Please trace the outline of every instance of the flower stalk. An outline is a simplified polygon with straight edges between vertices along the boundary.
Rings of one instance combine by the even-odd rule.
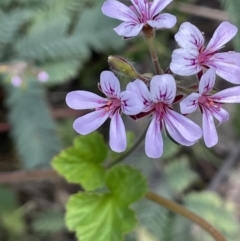
[[[151,57],[155,70],[156,74],[159,75],[163,73],[163,70],[161,68],[158,57],[155,46],[155,34],[154,29],[149,26],[145,26],[143,29],[143,34],[148,46]]]
[[[191,211],[180,205],[175,202],[168,199],[153,192],[149,191],[146,195],[145,197],[150,200],[162,206],[175,213],[179,214],[184,217],[190,220],[201,227],[207,232],[217,241],[227,241],[218,230],[217,230],[210,224],[204,219]]]

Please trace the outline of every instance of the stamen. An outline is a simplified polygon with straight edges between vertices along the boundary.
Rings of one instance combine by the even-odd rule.
[[[109,106],[112,104],[112,100],[109,100],[106,105]]]
[[[104,109],[107,113],[110,109],[110,107],[105,106]]]

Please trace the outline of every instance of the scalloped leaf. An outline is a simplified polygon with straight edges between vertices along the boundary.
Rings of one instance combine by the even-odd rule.
[[[64,150],[52,160],[52,165],[57,172],[64,177],[71,183],[81,184],[86,190],[93,190],[103,185],[104,181],[105,170],[102,164],[106,160],[108,150],[102,136],[97,132],[95,132],[85,136],[79,136],[75,139],[73,147],[68,148]]]
[[[139,171],[133,168],[126,166],[117,166],[108,171],[106,178],[106,183],[109,188],[110,192],[101,194],[91,193],[78,193],[72,196],[67,204],[66,222],[68,227],[71,231],[76,231],[78,239],[82,241],[119,241],[123,240],[123,234],[132,231],[137,223],[137,221],[133,210],[128,207],[131,203],[138,200],[146,193],[147,189],[146,181]]]

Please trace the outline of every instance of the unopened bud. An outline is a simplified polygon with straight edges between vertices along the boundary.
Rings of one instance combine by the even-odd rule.
[[[140,74],[138,73],[130,62],[125,59],[121,57],[111,56],[108,57],[108,62],[112,69],[117,72],[124,75],[128,76],[132,78],[139,78]]]

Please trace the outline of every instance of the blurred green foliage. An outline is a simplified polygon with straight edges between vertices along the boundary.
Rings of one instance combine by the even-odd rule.
[[[101,69],[90,62],[88,68],[84,68],[87,61],[93,57],[92,52],[103,53],[120,50],[126,43],[111,30],[117,26],[117,22],[102,15],[100,8],[104,0],[0,0],[0,66],[8,66],[7,72],[2,71],[0,82],[6,91],[5,103],[8,109],[8,113],[12,134],[22,161],[22,168],[31,169],[48,166],[51,158],[62,148],[55,121],[51,117],[45,95],[48,88],[65,82],[83,72],[85,81],[91,80],[93,75]],[[140,174],[131,168],[119,167],[106,176],[103,172],[102,164],[107,155],[106,146],[98,135],[93,133],[92,142],[81,142],[82,137],[76,140],[75,146],[67,149],[75,157],[73,161],[67,161],[69,153],[63,152],[54,159],[53,166],[70,182],[77,183],[89,190],[93,190],[105,181],[110,192],[97,194],[74,194],[68,203],[67,218],[69,229],[77,231],[77,235],[82,236],[85,231],[89,241],[92,235],[94,241],[99,239],[94,232],[97,226],[101,227],[107,232],[102,232],[102,240],[113,240],[110,233],[114,227],[117,231],[117,237],[121,239],[121,234],[131,230],[136,223],[132,210],[128,208],[128,203],[121,199],[118,190],[125,192],[126,197],[134,193],[131,188],[138,190],[134,202],[145,192],[137,185],[143,180]],[[217,194],[204,191],[196,192],[191,186],[201,178],[192,170],[189,158],[185,156],[178,157],[179,147],[166,138],[164,154],[161,165],[161,181],[154,184],[154,188],[169,198],[182,202],[186,207],[201,215],[225,234],[229,241],[239,241],[239,224],[234,217],[235,205],[227,202]],[[33,236],[27,235],[28,231],[25,210],[18,203],[19,198],[15,191],[5,188],[0,188],[0,241],[30,240],[59,240],[48,235],[65,229],[62,210],[44,210],[30,224]],[[203,241],[213,240],[207,234],[183,218],[147,200],[142,200],[134,205],[134,209],[140,222],[135,232],[126,236],[126,240],[131,241],[139,240],[140,230],[144,229],[150,236],[151,241]],[[165,34],[157,33],[157,50],[164,67],[168,65],[170,57],[170,48],[164,44],[169,43],[177,27]],[[144,61],[148,49],[145,44],[137,39],[130,43],[124,53],[134,60]],[[203,159],[217,167],[221,160],[209,150],[197,143],[193,148],[194,158]],[[240,26],[239,11],[239,0],[221,0],[233,23]],[[149,171],[148,175],[150,178],[154,167],[153,161],[146,158],[141,157],[136,160],[141,168]],[[19,74],[24,79],[24,85],[18,89],[10,85],[11,76]],[[49,81],[43,85],[38,82],[36,76],[36,70],[45,70],[49,75]],[[59,134],[67,138],[66,147],[75,135],[69,132],[63,127]],[[109,151],[107,159],[112,160],[120,155]],[[235,50],[240,50],[239,37],[234,39]],[[85,157],[81,157],[76,148],[86,149]],[[84,215],[88,216],[87,225],[80,231],[83,224]],[[129,148],[133,142],[133,134],[128,134]],[[99,164],[97,173],[91,169],[91,165]],[[104,154],[99,153],[95,148],[102,142],[101,149]],[[96,210],[89,206],[90,199],[96,204]],[[100,182],[96,183],[96,175],[100,168]],[[17,63],[25,63],[26,67],[18,69]],[[110,221],[113,215],[118,221],[112,225]],[[130,169],[133,174],[130,178],[125,175]],[[122,218],[131,218],[130,223],[124,220],[122,225]],[[236,125],[239,130],[239,120],[236,116]],[[96,218],[96,212],[102,213]],[[91,146],[92,153],[86,145]],[[76,144],[79,140],[83,145]],[[86,210],[81,209],[85,204]],[[84,85],[91,86],[91,82]],[[145,68],[145,72],[151,71]],[[182,19],[186,16],[180,15]]]
[[[116,49],[123,47],[124,43],[112,30],[115,25],[115,21],[112,21],[101,13],[100,7],[104,0],[44,0],[40,1],[30,0],[14,0],[10,1],[1,1],[0,6],[0,67],[2,74],[1,82],[6,90],[7,95],[6,100],[6,105],[9,111],[9,120],[12,127],[11,131],[22,161],[22,168],[31,169],[48,166],[49,162],[53,155],[60,151],[61,145],[57,131],[57,127],[49,112],[49,107],[44,96],[47,87],[68,81],[72,77],[76,76],[83,67],[85,62],[90,58],[93,50],[98,53]],[[44,86],[37,81],[37,71],[43,70],[48,73],[49,77],[48,82]],[[23,84],[18,88],[11,86],[11,78],[16,75],[23,79]]]
[[[229,1],[225,0],[220,0],[221,3],[224,8],[228,13],[230,21],[234,24],[239,28],[240,28],[240,14],[239,16],[240,9],[240,5],[238,0],[233,0]],[[234,46],[236,50],[236,51],[240,51],[240,34],[238,31],[237,38],[236,36],[233,40]]]

